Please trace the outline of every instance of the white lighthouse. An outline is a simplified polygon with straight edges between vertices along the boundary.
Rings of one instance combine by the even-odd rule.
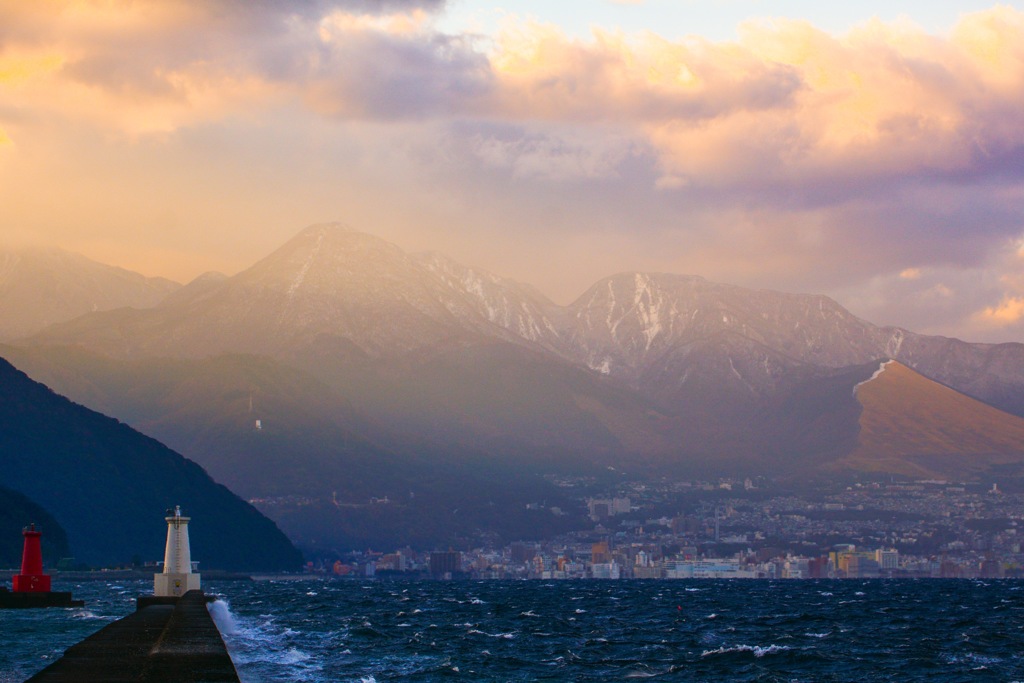
[[[154,576],[154,596],[180,596],[190,590],[200,590],[200,574],[192,572],[188,530],[189,517],[182,516],[180,506],[176,506],[172,515],[165,517],[168,525],[163,572]]]

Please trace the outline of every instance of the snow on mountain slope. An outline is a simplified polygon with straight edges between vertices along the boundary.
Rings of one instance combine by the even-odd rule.
[[[776,292],[751,290],[709,282],[699,277],[662,274],[625,273],[600,281],[570,306],[570,317],[576,326],[567,333],[569,344],[567,354],[602,372],[635,384],[698,369],[689,367],[686,357],[710,346],[724,347],[722,339],[732,338],[751,351],[741,357],[727,356],[723,359],[729,374],[753,387],[763,386],[787,366],[812,365],[834,368],[863,363],[882,355],[884,332],[860,320],[826,297],[785,294]]]
[[[418,256],[419,263],[435,276],[451,290],[451,296],[448,301],[468,302],[476,313],[491,323],[521,339],[538,344],[550,350],[559,349],[561,345],[564,313],[555,304],[529,286],[477,269],[464,266],[441,254],[427,253]],[[446,304],[454,315],[465,314],[462,309],[452,304]]]

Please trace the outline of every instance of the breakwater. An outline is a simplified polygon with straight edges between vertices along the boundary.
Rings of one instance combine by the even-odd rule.
[[[201,591],[190,591],[180,598],[162,598],[140,597],[135,612],[109,625],[66,650],[61,658],[29,679],[29,683],[56,683],[90,681],[146,683],[186,683],[196,681],[238,683],[238,676],[220,633],[206,606],[207,598]]]

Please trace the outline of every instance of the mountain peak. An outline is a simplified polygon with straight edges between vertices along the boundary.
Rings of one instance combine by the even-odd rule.
[[[363,278],[372,278],[374,274],[409,266],[411,260],[400,248],[378,237],[357,231],[338,223],[327,223],[309,226],[261,261],[237,276],[243,280],[257,279],[273,289],[284,289],[290,298],[304,291],[331,291],[343,284],[358,286]]]

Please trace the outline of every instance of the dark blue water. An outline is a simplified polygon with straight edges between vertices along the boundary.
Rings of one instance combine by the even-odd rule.
[[[600,681],[650,678],[669,681],[1024,681],[1024,581],[875,581],[455,582],[269,582],[208,584],[206,590],[223,598],[212,607],[243,681]],[[79,639],[133,608],[130,599],[149,584],[86,584],[73,589],[89,601],[87,609],[0,613],[1,681],[21,681]]]

